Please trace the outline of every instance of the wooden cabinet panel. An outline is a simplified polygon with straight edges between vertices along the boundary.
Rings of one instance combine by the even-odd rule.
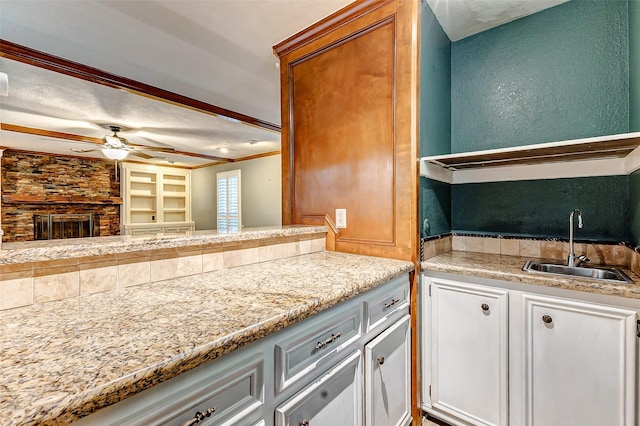
[[[347,209],[347,228],[340,230],[335,239],[335,250],[411,260],[417,260],[417,231],[418,83],[418,52],[416,35],[418,28],[418,2],[398,0],[361,0],[274,47],[280,58],[282,97],[282,136],[283,224],[304,223],[306,218],[326,215],[335,219],[335,208]]]
[[[357,34],[342,42],[304,58],[291,65],[292,80],[294,200],[294,221],[301,224],[304,213],[327,212],[332,216],[336,207],[348,209],[348,228],[340,230],[340,239],[365,240],[391,244],[394,240],[394,229],[390,225],[394,220],[394,162],[393,103],[394,81],[393,68],[394,46],[394,20],[387,20],[373,28]]]

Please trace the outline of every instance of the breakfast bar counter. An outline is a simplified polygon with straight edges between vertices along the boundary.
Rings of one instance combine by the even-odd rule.
[[[414,269],[410,262],[322,251],[114,290],[0,311],[0,425],[62,424],[70,422],[128,397],[306,318]]]

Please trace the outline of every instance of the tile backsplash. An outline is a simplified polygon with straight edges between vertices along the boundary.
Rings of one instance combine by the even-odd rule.
[[[483,236],[447,235],[437,238],[424,240],[422,249],[423,259],[427,259],[452,250],[457,251],[465,251],[536,258],[565,260],[569,252],[569,243],[564,241],[508,238]],[[636,274],[640,273],[640,252],[624,244],[608,244],[585,242],[575,242],[574,247],[576,255],[586,254],[593,264],[604,264],[628,267]]]
[[[325,250],[325,233],[289,236],[255,241],[247,241],[230,244],[212,244],[186,249],[166,249],[88,257],[82,258],[4,265],[0,265],[0,310],[84,295],[192,275],[272,260],[317,252]]]

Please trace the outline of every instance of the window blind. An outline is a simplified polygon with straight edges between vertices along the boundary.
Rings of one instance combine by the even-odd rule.
[[[240,170],[233,170],[226,172],[221,172],[217,173],[217,228],[219,232],[239,232],[241,225],[241,194],[240,189],[241,187]]]

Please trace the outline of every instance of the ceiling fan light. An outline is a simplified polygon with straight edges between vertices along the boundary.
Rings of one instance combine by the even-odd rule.
[[[115,136],[104,136],[103,138],[103,142],[107,145],[114,146],[118,147],[123,145],[122,141],[117,137]]]
[[[103,155],[109,159],[114,160],[122,160],[126,157],[128,153],[126,150],[110,148],[103,148],[102,151]]]

